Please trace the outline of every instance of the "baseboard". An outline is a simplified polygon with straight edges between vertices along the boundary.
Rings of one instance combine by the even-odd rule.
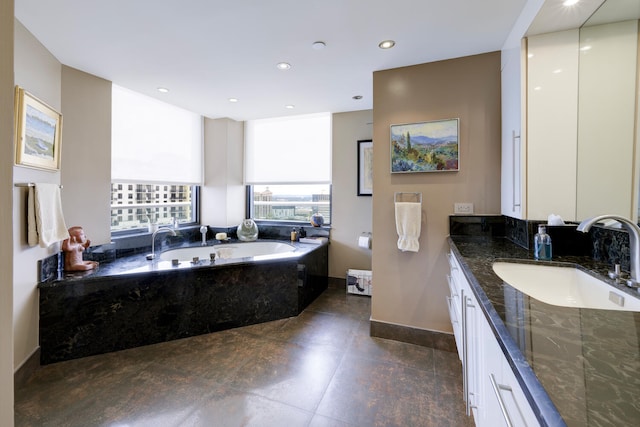
[[[14,391],[18,388],[24,386],[33,373],[40,367],[40,348],[38,347],[23,363],[14,373]]]
[[[334,289],[346,289],[346,279],[344,278],[328,277],[328,287]]]
[[[387,339],[419,345],[445,351],[456,352],[457,350],[453,334],[415,328],[372,320],[370,320],[370,336]]]

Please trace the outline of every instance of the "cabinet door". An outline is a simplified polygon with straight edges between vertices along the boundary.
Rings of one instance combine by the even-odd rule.
[[[483,332],[483,356],[484,354],[482,393],[484,399],[482,404],[483,408],[481,422],[476,426],[499,427],[535,427],[539,424],[517,380],[488,323],[484,319]]]
[[[527,154],[527,219],[545,219],[551,213],[557,214],[566,220],[576,220],[576,197],[578,104],[579,29],[564,31],[533,36],[527,39],[527,134],[526,138]]]
[[[482,426],[491,427],[505,427],[509,425],[503,412],[500,391],[497,387],[503,380],[503,365],[506,361],[489,325],[485,319],[482,330],[484,346],[483,349],[484,370],[482,380],[483,398],[484,396],[482,418],[479,423],[475,423],[478,427]]]
[[[468,415],[472,413],[475,419],[481,419],[482,404],[481,375],[482,370],[481,353],[481,338],[482,314],[475,298],[468,285],[463,287],[462,293],[463,299],[464,337],[464,370],[465,390],[467,410]]]
[[[524,82],[522,76],[523,69],[521,48],[517,47],[502,51],[501,83],[502,87],[502,146],[501,169],[501,213],[508,216],[524,219],[524,199],[523,194],[524,188],[524,165],[523,150],[524,136],[522,130],[522,90]]]

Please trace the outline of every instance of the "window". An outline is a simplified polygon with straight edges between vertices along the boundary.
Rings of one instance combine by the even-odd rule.
[[[173,220],[177,220],[179,224],[191,224],[197,222],[197,198],[199,187],[186,185],[174,185],[160,186],[144,184],[134,184],[129,187],[133,189],[126,197],[131,200],[124,210],[122,205],[111,204],[111,231],[120,231],[145,228],[151,223],[171,225]],[[112,183],[111,188],[112,195],[111,199],[115,200],[122,196],[121,192],[129,192],[129,190],[122,190],[119,183]],[[164,200],[160,202],[156,199],[160,192],[171,196],[171,201]],[[126,217],[126,222],[122,219]],[[167,188],[162,190],[158,188]]]
[[[324,218],[325,224],[329,224],[331,220],[331,186],[327,184],[311,185],[303,184],[291,185],[254,185],[248,187],[250,217],[256,220],[283,221],[302,221],[308,223],[312,214],[320,213]]]
[[[315,213],[322,213],[326,224],[330,223],[331,213],[331,113],[305,115],[247,121],[245,125],[245,182],[248,186],[247,203],[250,217],[258,220],[289,221],[299,221],[308,222],[311,215]]]
[[[112,143],[111,174],[113,182],[111,188],[111,231],[119,231],[146,228],[149,223],[168,224],[174,219],[183,224],[197,223],[199,186],[202,182],[203,120],[200,115],[114,85],[112,89]]]

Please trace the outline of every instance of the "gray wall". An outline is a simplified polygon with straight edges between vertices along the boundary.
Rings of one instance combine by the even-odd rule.
[[[0,241],[0,270],[2,274],[0,278],[0,425],[10,427],[14,426],[13,361],[13,283],[11,279],[13,274],[13,234],[12,230],[13,202],[13,125],[14,71],[14,61],[13,57],[14,45],[14,1],[0,1],[0,207],[0,233],[3,237]]]

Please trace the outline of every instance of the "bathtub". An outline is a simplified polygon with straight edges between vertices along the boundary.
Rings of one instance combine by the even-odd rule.
[[[268,240],[171,249],[160,253],[154,261],[148,261],[143,253],[109,263],[101,263],[98,269],[84,274],[73,274],[61,280],[39,284],[40,318],[40,343],[41,365],[208,333],[296,316],[328,287],[328,245],[308,245]],[[213,252],[220,256],[212,262],[209,254]],[[192,262],[196,255],[201,260]],[[173,259],[181,260],[174,266]]]
[[[257,241],[253,242],[245,242],[220,244],[211,246],[202,246],[188,247],[168,250],[161,253],[159,257],[160,261],[166,261],[179,260],[180,262],[191,261],[196,257],[201,260],[210,260],[211,254],[215,254],[216,259],[231,259],[252,258],[255,260],[261,260],[275,258],[282,258],[289,254],[294,254],[296,248],[292,245],[287,243],[274,241]]]

